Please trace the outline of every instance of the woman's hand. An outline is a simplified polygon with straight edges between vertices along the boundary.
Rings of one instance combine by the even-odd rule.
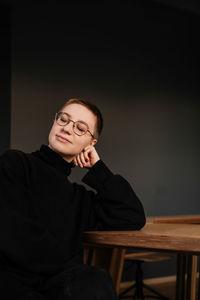
[[[77,155],[74,159],[74,164],[82,168],[91,168],[100,158],[94,146],[89,146],[82,150],[82,152]]]

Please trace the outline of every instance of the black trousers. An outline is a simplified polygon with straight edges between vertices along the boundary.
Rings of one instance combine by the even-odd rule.
[[[117,298],[111,278],[108,273],[101,269],[87,265],[80,265],[51,277],[43,276],[35,276],[22,272],[16,272],[12,269],[0,268],[0,299],[3,300],[71,300],[116,300]]]

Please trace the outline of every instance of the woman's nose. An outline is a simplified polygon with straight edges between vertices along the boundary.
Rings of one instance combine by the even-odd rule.
[[[74,125],[72,121],[69,121],[64,127],[63,125],[63,129],[66,133],[67,132],[71,134],[73,133],[73,125]]]

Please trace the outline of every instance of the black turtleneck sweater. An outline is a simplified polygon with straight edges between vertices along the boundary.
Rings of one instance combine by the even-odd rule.
[[[51,274],[59,272],[80,262],[79,257],[81,247],[83,232],[87,230],[137,230],[144,226],[145,220],[143,207],[128,182],[119,175],[113,175],[101,159],[87,172],[82,181],[94,189],[96,193],[87,190],[84,186],[73,183],[68,180],[73,164],[66,162],[62,157],[47,146],[43,145],[40,150],[29,154],[16,150],[9,150],[0,157],[0,264],[12,266],[19,269],[43,274]]]

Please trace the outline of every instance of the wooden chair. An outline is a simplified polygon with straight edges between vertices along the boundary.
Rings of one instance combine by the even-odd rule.
[[[135,294],[132,296],[134,300],[139,294],[142,300],[145,298],[143,294],[143,287],[150,290],[155,293],[157,298],[162,299],[169,300],[168,298],[162,295],[143,283],[142,269],[141,266],[143,262],[156,262],[165,260],[169,259],[173,256],[168,254],[159,252],[131,253],[127,253],[126,249],[122,248],[104,248],[84,243],[84,263],[90,264],[104,269],[108,271],[112,278],[114,283],[117,295],[119,295],[119,298],[129,298],[125,295],[132,289],[135,289]],[[136,271],[138,275],[136,275],[136,283],[126,290],[120,293],[120,286],[124,264],[125,260],[134,260],[137,266]]]
[[[126,260],[130,260],[134,261],[136,265],[135,282],[134,284],[129,287],[119,294],[119,299],[130,298],[135,299],[140,298],[138,299],[153,298],[166,300],[170,300],[168,298],[157,291],[143,282],[143,277],[142,264],[145,262],[149,263],[152,262],[158,262],[166,260],[172,258],[172,255],[166,254],[167,253],[153,252],[145,252],[140,253],[125,253],[124,257],[124,261]],[[151,292],[151,294],[144,294],[143,290],[145,289]],[[130,291],[133,290],[134,292],[132,296],[130,296]],[[128,297],[127,293],[129,293]]]

